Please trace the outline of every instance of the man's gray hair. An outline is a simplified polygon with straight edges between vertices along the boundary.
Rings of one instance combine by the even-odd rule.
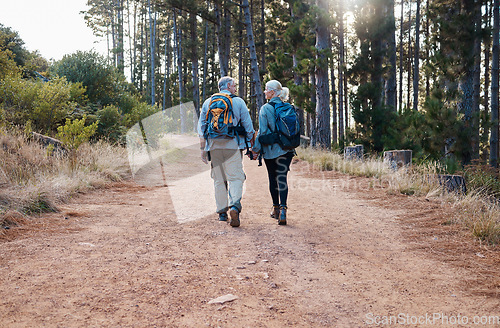
[[[234,78],[227,76],[223,76],[225,77],[220,78],[218,82],[218,85],[219,91],[226,90],[227,90],[229,84],[235,84],[235,79],[232,79]]]

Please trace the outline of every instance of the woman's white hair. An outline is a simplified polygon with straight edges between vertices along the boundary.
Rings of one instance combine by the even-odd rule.
[[[289,98],[289,88],[285,87],[282,87],[282,90],[279,96],[280,98],[283,102],[287,102]]]
[[[274,91],[274,95],[275,97],[278,96],[278,98],[281,94],[283,89],[281,84],[279,81],[275,80],[271,80],[266,83],[266,87],[269,91],[270,90]]]

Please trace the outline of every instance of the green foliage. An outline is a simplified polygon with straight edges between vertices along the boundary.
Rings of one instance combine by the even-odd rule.
[[[72,121],[70,119],[66,119],[66,124],[57,128],[58,133],[56,137],[63,142],[66,147],[71,151],[76,151],[83,143],[88,142],[90,138],[96,133],[98,126],[98,122],[95,122],[85,127],[86,119],[86,115],[81,119],[76,119]]]
[[[24,66],[26,62],[30,55],[29,51],[24,48],[24,41],[20,37],[18,33],[9,27],[7,27],[0,23],[0,50],[4,51],[8,50],[11,55],[11,59],[13,59],[18,66]]]
[[[143,102],[138,102],[137,102],[130,112],[130,113],[124,115],[123,125],[128,128],[129,128],[143,119],[154,114],[160,110],[156,106],[152,106],[147,104]]]
[[[50,70],[52,74],[66,77],[68,81],[75,83],[80,82],[87,90],[87,95],[90,102],[104,106],[114,103],[118,100],[120,94],[124,89],[126,84],[124,78],[115,68],[108,64],[105,58],[96,52],[91,51],[85,52],[79,51],[73,54],[64,56],[61,60],[55,63]]]
[[[462,116],[458,114],[455,108],[454,96],[447,93],[440,89],[435,89],[424,104],[425,118],[425,129],[427,129],[428,137],[422,140],[422,147],[431,159],[439,160],[444,156],[454,155],[458,159],[462,159],[465,149],[468,145],[466,128]]]
[[[14,125],[23,126],[26,122],[30,121],[34,130],[49,133],[55,130],[58,125],[76,108],[76,103],[72,101],[71,91],[74,86],[67,82],[65,78],[57,78],[53,79],[49,82],[26,80],[19,77],[7,77],[0,82],[0,104],[3,108],[3,119],[10,124]]]
[[[353,117],[356,122],[355,131],[356,131],[354,143],[362,143],[366,150],[380,152],[386,149],[394,148],[397,144],[398,137],[398,132],[395,128],[397,119],[396,112],[386,106],[380,105],[374,107],[374,99],[379,96],[381,91],[379,87],[372,83],[366,83],[359,86],[356,93],[351,95],[352,113]]]
[[[15,62],[12,58],[12,53],[8,50],[2,50],[0,47],[0,80],[1,80],[8,76],[14,76],[19,74],[19,70]]]
[[[124,128],[121,126],[122,116],[119,109],[113,105],[109,105],[100,110],[96,113],[98,121],[98,127],[96,131],[97,135],[101,136],[112,142],[116,142],[120,141],[121,137],[123,136]]]

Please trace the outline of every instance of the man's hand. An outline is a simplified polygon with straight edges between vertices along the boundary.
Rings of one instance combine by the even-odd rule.
[[[204,150],[201,150],[201,158],[202,162],[205,162],[203,163],[208,164],[208,152]]]
[[[255,142],[256,137],[258,133],[258,131],[255,131],[253,136],[251,140],[250,141],[251,147],[253,147]]]

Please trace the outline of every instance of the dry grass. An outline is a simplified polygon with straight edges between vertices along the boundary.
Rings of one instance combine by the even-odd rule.
[[[99,188],[107,185],[111,182],[120,180],[128,174],[125,149],[101,142],[91,145],[85,144],[78,149],[76,166],[73,170],[67,157],[53,152],[37,143],[29,140],[18,132],[9,132],[0,128],[0,226],[6,226],[12,223],[10,219],[15,212],[19,216],[30,215],[43,212],[57,211],[57,204],[65,201],[74,193],[94,188]]]
[[[352,175],[378,178],[388,183],[388,192],[432,198],[437,198],[453,204],[455,211],[455,218],[450,222],[461,224],[469,229],[472,235],[490,244],[500,244],[500,204],[497,198],[487,195],[482,187],[475,185],[469,189],[466,195],[447,191],[440,184],[436,175],[443,171],[439,164],[431,162],[393,171],[380,159],[372,158],[367,158],[357,161],[346,161],[340,154],[319,150],[299,148],[297,152],[300,158],[313,164],[321,170],[334,170]]]
[[[310,148],[298,148],[297,153],[300,158],[309,162],[321,170],[331,171],[332,170],[357,176],[362,176],[380,178],[389,172],[389,168],[385,166],[382,162],[373,159],[345,161],[340,154],[323,150],[318,150]]]

